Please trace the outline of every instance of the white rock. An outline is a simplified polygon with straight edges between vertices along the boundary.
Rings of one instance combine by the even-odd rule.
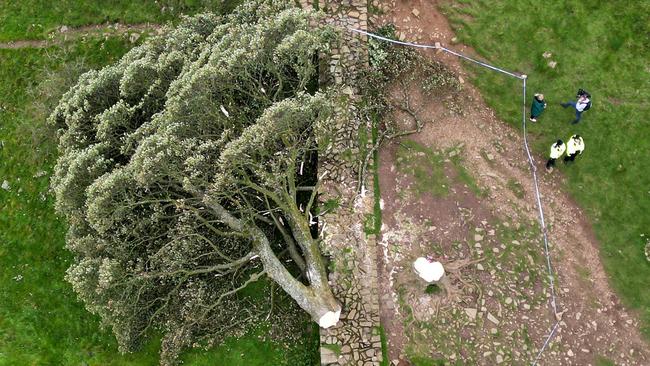
[[[417,274],[426,281],[429,282],[439,281],[443,277],[445,273],[443,265],[439,262],[436,261],[432,262],[423,257],[418,257],[414,263],[414,268]]]
[[[9,189],[10,191],[10,186],[8,181],[6,180],[4,180],[1,186],[1,188],[8,191]]]
[[[420,12],[419,10],[414,8],[412,11],[412,14],[417,17],[419,17]]]
[[[473,308],[466,308],[464,309],[466,313],[471,320],[474,320],[476,317],[477,313],[477,309]]]

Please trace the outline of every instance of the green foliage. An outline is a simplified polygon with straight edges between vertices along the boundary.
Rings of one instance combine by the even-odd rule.
[[[441,292],[442,290],[438,285],[434,284],[429,284],[425,289],[425,293],[430,295],[433,294],[437,294]]]
[[[294,187],[306,183],[311,171],[299,176],[296,168],[318,151],[317,137],[327,132],[330,106],[325,93],[308,94],[304,92],[316,74],[315,55],[329,49],[328,42],[336,36],[330,28],[311,28],[317,15],[293,8],[286,2],[252,1],[224,17],[206,14],[186,19],[167,36],[152,39],[128,52],[117,64],[83,74],[78,83],[65,94],[49,120],[58,129],[60,155],[52,179],[57,211],[68,220],[67,248],[76,255],[65,276],[88,310],[100,316],[104,324],[112,329],[122,353],[138,349],[153,332],[163,333],[161,363],[174,363],[180,351],[187,347],[209,347],[223,340],[225,336],[244,336],[252,324],[258,322],[265,309],[259,303],[247,301],[238,292],[259,278],[260,262],[253,260],[255,251],[248,229],[236,229],[205,201],[218,202],[245,225],[257,225],[270,239],[279,235],[264,215],[298,226],[308,218],[298,210]],[[274,245],[280,254],[288,243],[279,240]]]
[[[118,355],[115,339],[110,332],[99,328],[99,319],[86,311],[74,294],[70,285],[63,280],[66,268],[74,258],[63,247],[66,225],[56,217],[48,190],[48,179],[55,157],[56,145],[44,121],[67,88],[75,84],[79,74],[90,68],[96,68],[119,59],[131,45],[118,37],[68,44],[61,48],[17,50],[0,50],[0,107],[0,177],[10,183],[10,191],[0,190],[0,263],[4,270],[0,280],[3,290],[0,294],[0,364],[5,365],[137,365],[151,365],[157,362],[161,341],[154,339],[143,345],[141,353]],[[220,345],[207,352],[203,350],[190,351],[182,360],[189,365],[203,365],[207,363],[251,365],[264,365],[267,359],[278,365],[313,365],[318,356],[318,335],[307,316],[291,305],[293,301],[276,288],[272,307],[267,293],[256,288],[257,298],[247,298],[272,313],[273,327],[253,329],[241,337],[229,337]]]
[[[543,92],[548,102],[548,107],[538,124],[529,126],[533,146],[539,154],[546,156],[548,147],[555,140],[577,133],[585,138],[586,151],[572,167],[562,168],[568,178],[568,189],[590,218],[600,243],[601,257],[612,284],[627,305],[639,310],[644,320],[641,327],[645,335],[650,335],[650,291],[646,292],[650,269],[643,252],[645,241],[642,236],[650,225],[649,204],[650,162],[643,153],[650,150],[650,124],[646,123],[649,110],[650,84],[647,61],[650,54],[650,2],[623,2],[545,3],[543,7],[534,1],[501,1],[487,0],[446,8],[460,40],[472,46],[492,64],[529,75],[528,84],[529,97],[534,92]],[[494,72],[471,67],[475,74],[475,81],[488,102],[502,119],[517,126],[521,125],[521,84]],[[578,125],[570,125],[572,112],[559,107],[559,103],[574,97],[578,88],[584,88],[592,94],[594,103]],[[557,67],[551,68],[548,61],[557,61]],[[549,59],[542,57],[545,52],[552,53]],[[471,15],[471,21],[466,20],[465,14]]]
[[[388,55],[392,46],[390,43],[374,38],[370,37],[368,41],[368,49],[370,65],[375,68],[378,68],[387,61]],[[393,39],[396,37],[395,28],[394,24],[387,24],[376,30],[376,34],[386,38]]]

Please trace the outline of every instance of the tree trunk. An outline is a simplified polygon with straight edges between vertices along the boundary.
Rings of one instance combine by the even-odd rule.
[[[321,326],[328,327],[336,323],[341,310],[341,305],[335,298],[326,280],[321,276],[326,273],[319,250],[317,255],[312,255],[306,258],[307,267],[316,280],[310,287],[306,286],[292,276],[273,251],[265,234],[256,225],[246,224],[231,214],[215,200],[206,197],[205,202],[220,218],[226,224],[234,230],[248,234],[254,243],[254,249],[260,258],[268,275],[282,287],[298,304],[304,310]]]

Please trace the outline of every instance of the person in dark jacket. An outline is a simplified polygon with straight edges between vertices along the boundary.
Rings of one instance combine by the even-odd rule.
[[[535,94],[532,103],[531,108],[531,112],[530,121],[535,122],[537,122],[537,118],[542,114],[547,105],[544,99],[544,95],[542,94]]]

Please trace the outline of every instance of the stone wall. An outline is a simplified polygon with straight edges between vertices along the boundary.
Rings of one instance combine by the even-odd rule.
[[[330,283],[336,296],[342,304],[341,319],[337,325],[328,329],[321,329],[321,365],[334,365],[378,366],[382,359],[377,278],[377,252],[375,236],[366,234],[363,228],[368,216],[373,216],[374,201],[371,177],[365,177],[362,191],[358,192],[359,144],[359,129],[365,122],[356,117],[354,102],[357,98],[356,77],[359,70],[367,65],[368,61],[366,36],[351,32],[349,28],[366,30],[368,26],[368,1],[351,0],[335,1],[320,0],[317,6],[327,14],[326,21],[342,30],[341,42],[333,49],[331,58],[321,57],[321,84],[332,85],[342,88],[347,97],[340,108],[348,110],[338,115],[346,117],[336,119],[336,131],[331,148],[319,157],[319,176],[328,173],[321,180],[320,201],[338,200],[338,209],[319,217],[323,252],[330,257]],[[313,1],[302,0],[302,7],[314,7]],[[372,126],[364,125],[369,134]]]

